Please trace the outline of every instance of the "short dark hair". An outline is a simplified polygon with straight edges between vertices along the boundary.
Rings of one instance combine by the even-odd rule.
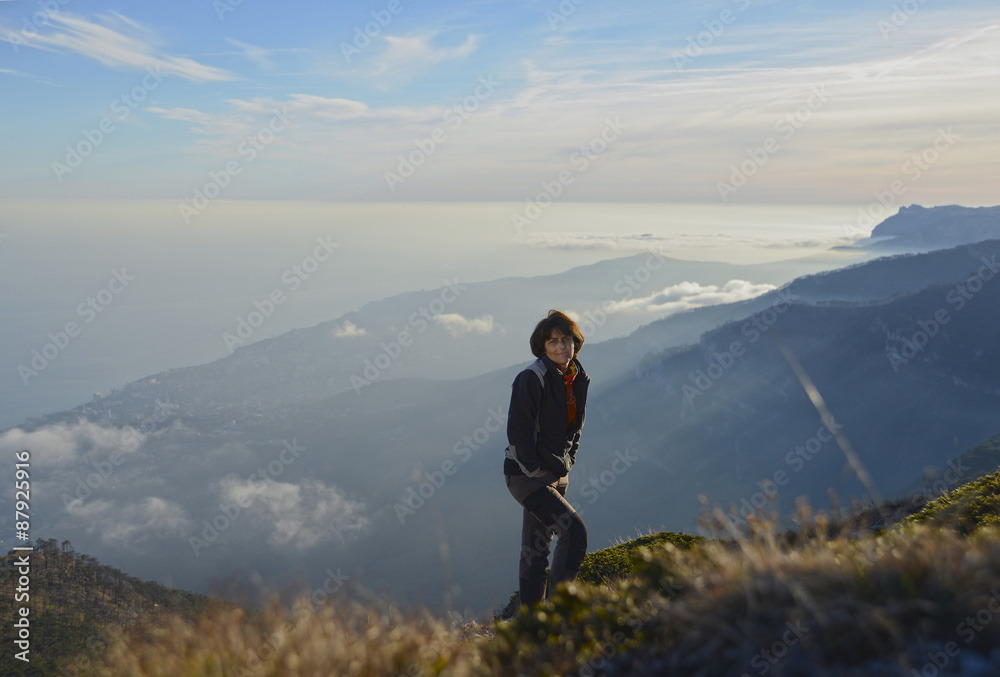
[[[532,354],[540,359],[545,353],[545,343],[551,336],[554,329],[558,329],[566,336],[572,336],[574,340],[574,359],[578,354],[585,340],[576,322],[564,313],[557,310],[550,310],[545,318],[537,324],[529,340]]]

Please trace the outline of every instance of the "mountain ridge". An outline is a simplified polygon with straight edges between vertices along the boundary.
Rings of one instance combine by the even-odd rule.
[[[856,246],[879,250],[894,250],[923,251],[1000,238],[1000,206],[988,207],[965,207],[958,205],[939,206],[928,208],[917,205],[901,206],[898,213],[889,217],[874,227],[869,238],[858,242]]]
[[[449,599],[478,608],[497,603],[513,586],[514,566],[519,515],[502,484],[503,425],[513,377],[530,359],[522,345],[524,358],[466,379],[382,378],[356,393],[349,390],[271,405],[246,384],[231,387],[239,401],[230,409],[198,408],[196,381],[180,397],[162,390],[158,417],[149,383],[132,386],[121,397],[137,402],[128,420],[143,435],[132,448],[123,448],[122,433],[97,411],[68,412],[62,424],[20,431],[23,444],[48,449],[40,495],[61,498],[38,506],[40,523],[144,578],[197,590],[230,576],[282,581],[339,565],[347,575],[403,598]],[[886,258],[848,270],[804,279],[782,288],[802,299],[771,297],[662,319],[625,338],[587,343],[581,357],[595,380],[588,408],[587,432],[568,495],[587,523],[596,546],[636,527],[685,532],[698,515],[700,494],[737,505],[769,497],[778,470],[787,476],[777,505],[784,511],[798,494],[823,503],[831,487],[846,497],[864,495],[834,444],[820,438],[821,419],[766,333],[778,332],[800,358],[886,494],[919,478],[925,467],[943,463],[942,450],[992,433],[1000,383],[995,362],[997,283],[986,280],[960,310],[947,298],[1000,249],[993,241],[927,254]],[[951,317],[915,354],[907,345],[942,308]],[[121,461],[104,477],[96,473],[118,449]],[[170,551],[186,565],[168,568],[157,554]],[[795,447],[809,448],[799,471]],[[623,468],[615,453],[638,459]],[[492,528],[484,536],[482,516],[489,514]],[[409,500],[412,515],[393,509]],[[209,544],[193,550],[191,538]],[[252,497],[236,511],[238,497]],[[893,367],[892,353],[906,359]]]

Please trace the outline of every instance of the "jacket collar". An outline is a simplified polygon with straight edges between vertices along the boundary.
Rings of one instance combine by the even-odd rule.
[[[552,372],[562,378],[562,372],[556,364],[546,355],[542,355],[540,359],[550,373]],[[573,362],[575,362],[579,370],[578,378],[587,376],[582,366],[577,358],[573,358]]]

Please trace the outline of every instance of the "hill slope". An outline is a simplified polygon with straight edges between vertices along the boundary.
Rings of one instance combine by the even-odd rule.
[[[191,369],[159,410],[125,407],[142,430],[118,429],[99,412],[71,411],[60,424],[9,433],[5,444],[33,449],[42,466],[36,506],[46,528],[140,577],[203,592],[226,577],[318,584],[333,570],[399,597],[477,609],[504,603],[515,581],[520,512],[503,487],[501,470],[510,382],[527,361],[464,380],[381,378],[359,392],[318,395],[306,386],[295,400],[274,393],[236,413],[198,405],[229,382],[228,402],[258,394],[252,363]],[[1000,242],[992,241],[924,255],[896,257],[795,281],[783,293],[735,307],[709,309],[694,323],[691,313],[658,321],[625,340],[587,343],[581,356],[593,378],[584,441],[567,495],[584,517],[595,548],[640,530],[691,531],[705,493],[713,501],[752,507],[777,496],[776,508],[787,513],[799,495],[825,506],[831,489],[845,499],[865,495],[792,371],[769,337],[777,333],[796,352],[885,496],[901,490],[996,430],[1000,393],[1000,365],[995,347],[1000,341],[1000,287],[987,263],[1000,257]],[[143,402],[163,384],[141,383],[120,393],[122,402]],[[290,369],[281,376],[289,389],[312,378]],[[281,360],[311,359],[293,350]],[[231,367],[230,382],[212,379]]]
[[[927,467],[937,467],[994,432],[1000,400],[1000,360],[994,346],[1000,341],[1000,282],[986,280],[966,299],[957,284],[938,286],[878,305],[784,305],[703,334],[697,345],[647,356],[633,372],[608,382],[592,399],[595,415],[588,423],[588,443],[598,452],[580,459],[579,475],[595,479],[613,462],[613,450],[630,449],[643,471],[620,475],[602,496],[595,529],[625,510],[633,515],[667,509],[683,525],[698,515],[700,493],[715,501],[743,505],[777,497],[782,512],[791,511],[795,497],[805,495],[820,503],[830,489],[845,497],[865,495],[853,473],[770,334],[778,334],[798,357],[885,496],[912,484]],[[628,491],[617,491],[617,484],[627,484]]]
[[[24,552],[9,553],[0,560],[0,614],[5,620],[0,638],[5,649],[0,656],[0,672],[5,675],[55,675],[62,660],[68,657],[81,658],[72,662],[77,667],[88,664],[86,657],[98,654],[118,636],[136,634],[145,628],[156,627],[165,617],[174,615],[190,619],[210,607],[210,600],[202,596],[134,578],[85,554],[75,552],[70,543],[39,539],[27,558],[29,583],[26,596],[14,595],[22,573]],[[16,659],[11,648],[17,633],[12,620],[20,616],[19,608],[27,608],[30,634],[29,662]]]
[[[1000,473],[962,490],[992,500],[989,513],[963,537],[943,515],[933,524],[897,524],[877,535],[830,535],[831,520],[803,509],[799,513],[801,531],[796,538],[780,538],[764,520],[731,541],[696,541],[665,534],[635,541],[633,564],[622,578],[597,585],[578,582],[561,587],[550,601],[520,611],[512,620],[483,625],[470,621],[461,626],[420,614],[402,619],[371,604],[339,600],[320,608],[304,600],[293,615],[278,608],[250,623],[235,609],[205,615],[194,623],[172,619],[154,641],[116,642],[89,675],[182,676],[240,673],[287,677],[316,674],[425,675],[484,677],[498,674],[569,675],[660,675],[734,677],[750,674],[854,676],[947,675],[986,677],[1000,670],[1000,626],[994,621],[1000,610],[1000,531],[985,524],[1000,517],[996,495]]]
[[[775,264],[745,265],[677,260],[654,250],[641,254],[603,261],[553,274],[470,283],[449,279],[438,289],[407,292],[366,304],[361,308],[312,327],[296,329],[276,337],[263,339],[255,328],[268,310],[255,311],[254,324],[229,331],[230,356],[202,365],[172,369],[135,381],[68,412],[53,414],[28,422],[27,428],[83,416],[118,425],[134,424],[155,413],[157,401],[172,403],[182,414],[245,423],[343,392],[354,394],[372,383],[401,378],[464,378],[503,367],[521,359],[529,332],[556,300],[560,306],[583,316],[590,310],[599,311],[604,304],[654,294],[675,285],[696,281],[696,288],[720,287],[733,280],[746,280],[765,289],[803,274],[834,266],[831,262],[792,261]],[[650,319],[650,313],[616,312],[605,316],[590,338],[595,341],[625,334]],[[747,298],[736,291],[725,298]]]

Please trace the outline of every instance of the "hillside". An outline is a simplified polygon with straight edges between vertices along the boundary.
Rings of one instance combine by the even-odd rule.
[[[155,628],[168,616],[191,619],[211,606],[209,598],[132,577],[85,554],[75,552],[70,542],[38,539],[28,557],[30,582],[27,599],[15,598],[15,589],[19,587],[18,557],[25,554],[12,552],[0,559],[0,615],[5,619],[0,639],[5,648],[0,657],[0,671],[4,676],[66,674],[58,666],[64,658],[73,657],[67,668],[71,670],[88,664],[88,658],[96,656],[117,637],[138,635],[146,629]],[[30,648],[29,663],[16,659],[12,650],[15,633],[13,621],[23,606],[29,609]]]
[[[640,327],[626,336],[603,341],[588,348],[590,363],[597,355],[597,363],[589,369],[597,377],[613,377],[623,370],[635,368],[646,355],[670,348],[697,344],[703,334],[735,320],[751,317],[789,301],[800,304],[822,306],[845,306],[878,305],[913,294],[935,285],[956,285],[981,269],[986,259],[1000,251],[1000,241],[974,243],[918,254],[892,255],[827,271],[797,277],[782,288],[745,301],[719,304],[685,311]]]
[[[958,483],[955,479],[960,475],[962,481],[970,482],[986,475],[990,475],[1000,470],[1000,433],[972,447],[955,458],[950,460],[941,468],[928,468],[920,480],[908,486],[900,493],[904,495],[919,494],[931,496],[937,495],[953,489]]]
[[[13,435],[11,444],[34,449],[42,467],[37,508],[47,515],[47,528],[123,571],[173,587],[207,592],[218,579],[320,585],[329,567],[365,586],[410,601],[475,610],[504,604],[515,585],[520,512],[503,487],[501,470],[510,382],[525,362],[460,380],[392,378],[354,392],[312,397],[304,390],[299,401],[260,406],[232,418],[199,409],[200,380],[190,380],[158,410],[136,405],[134,431],[87,411],[67,412],[62,421]],[[885,497],[903,490],[995,432],[1000,396],[1000,369],[995,348],[1000,340],[1000,288],[984,262],[1000,254],[1000,242],[987,242],[929,254],[893,257],[795,281],[785,290],[748,303],[671,316],[615,341],[588,340],[580,359],[594,378],[584,439],[568,494],[586,521],[594,549],[635,531],[694,531],[702,494],[723,505],[751,505],[774,498],[776,510],[787,515],[800,495],[825,508],[831,492],[845,502],[865,495],[838,448],[821,429],[820,417],[770,336],[779,334],[801,360]],[[143,383],[122,391],[121,400],[141,402],[161,385]],[[232,397],[252,397],[255,388],[235,385]],[[234,367],[232,379],[254,379],[252,370]],[[936,328],[928,323],[943,311],[949,320]]]
[[[673,518],[687,524],[697,516],[699,495],[706,494],[715,501],[740,505],[777,496],[780,511],[790,512],[798,495],[824,505],[829,490],[843,497],[866,495],[770,334],[780,336],[804,366],[884,495],[899,491],[920,479],[927,468],[943,468],[949,459],[994,433],[1000,397],[1000,363],[995,348],[1000,339],[1000,283],[979,282],[967,300],[961,293],[964,283],[939,285],[877,305],[815,305],[795,303],[722,326],[701,336],[696,346],[647,355],[634,372],[609,382],[594,399],[598,413],[588,430],[589,442],[599,449],[632,449],[644,471],[623,476],[616,482],[628,482],[628,492],[608,491],[601,499],[597,528],[622,511],[669,509]],[[580,466],[584,477],[595,476],[611,463],[611,453],[604,453],[595,465]]]
[[[970,479],[977,479],[982,476],[996,473],[1000,466],[1000,433],[969,449],[956,459],[962,466],[967,467]],[[934,477],[935,482],[941,478]]]
[[[603,315],[594,340],[623,335],[649,320],[648,313],[618,312],[607,314],[600,310],[606,303],[646,296],[693,279],[707,288],[742,279],[769,289],[800,275],[835,266],[834,262],[792,261],[770,264],[747,265],[677,260],[651,248],[649,252],[579,266],[552,274],[468,283],[457,279],[445,280],[441,288],[406,292],[365,304],[356,310],[318,324],[264,339],[245,319],[245,327],[233,327],[226,342],[231,354],[207,364],[170,369],[132,382],[69,411],[51,414],[27,422],[26,428],[84,417],[117,425],[134,424],[156,413],[157,401],[172,404],[176,412],[207,427],[232,421],[243,427],[264,420],[270,422],[298,406],[346,392],[355,396],[373,383],[405,378],[456,379],[482,374],[518,361],[524,351],[525,340],[511,338],[527,336],[552,299],[583,316],[590,310]]]
[[[115,425],[137,425],[147,418],[181,415],[206,431],[233,422],[238,428],[276,422],[294,409],[344,392],[356,395],[376,383],[405,378],[462,379],[503,368],[522,360],[525,342],[511,337],[527,336],[553,300],[585,321],[592,347],[603,342],[597,376],[611,375],[631,367],[648,352],[695,343],[700,335],[720,325],[764,310],[786,296],[803,303],[874,303],[916,292],[931,284],[955,283],[967,275],[984,247],[962,246],[923,255],[888,257],[827,271],[835,264],[795,260],[776,264],[742,265],[676,260],[654,252],[609,260],[550,275],[446,286],[439,289],[406,293],[370,303],[353,312],[312,327],[293,330],[277,337],[237,343],[231,355],[207,364],[167,370],[127,384],[68,411],[49,414],[22,425],[26,429],[84,418]],[[786,285],[784,292],[770,291],[748,299],[729,302],[732,295],[715,291],[709,305],[679,312],[687,303],[682,287],[697,279],[697,287],[722,286],[734,279],[758,285]],[[629,308],[627,302],[647,297],[664,305],[664,317]],[[433,318],[466,318],[459,328]],[[620,310],[605,312],[609,304],[622,304]],[[469,322],[488,317],[480,326]],[[408,333],[400,346],[400,333]]]
[[[921,524],[908,519],[872,533],[837,529],[837,521],[800,505],[797,534],[782,534],[763,518],[734,533],[721,511],[713,520],[724,540],[702,540],[669,533],[642,537],[588,557],[592,581],[598,562],[607,565],[599,583],[580,581],[560,588],[551,600],[501,621],[441,620],[421,612],[395,616],[378,600],[336,598],[324,607],[302,598],[293,611],[274,606],[263,617],[250,620],[238,608],[211,612],[194,621],[165,618],[163,631],[150,640],[116,641],[87,675],[173,676],[249,673],[277,677],[320,674],[483,677],[501,674],[564,675],[657,675],[735,677],[750,674],[898,677],[923,674],[988,677],[1000,668],[1000,625],[993,622],[1000,609],[1000,532],[993,524],[1000,518],[1000,472],[955,491],[989,508],[960,526],[943,511]]]

